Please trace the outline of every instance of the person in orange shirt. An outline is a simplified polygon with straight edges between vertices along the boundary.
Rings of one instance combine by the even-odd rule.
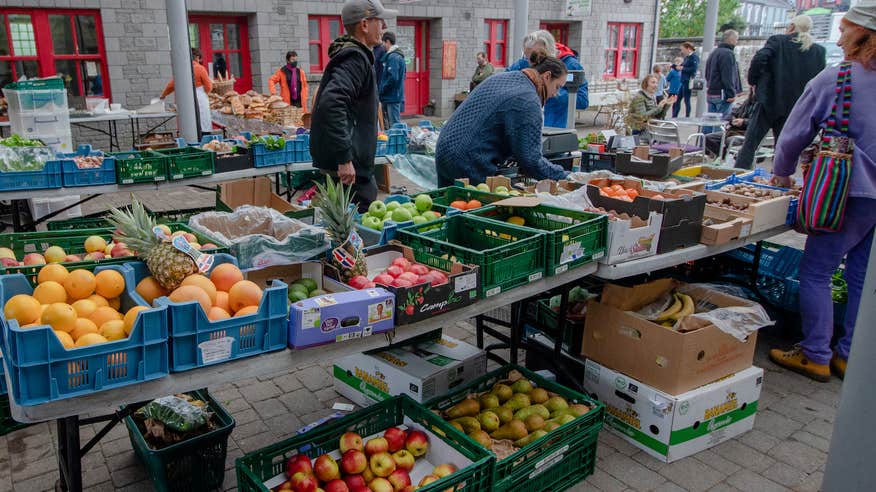
[[[298,65],[296,51],[289,51],[286,55],[286,65],[277,70],[275,74],[268,79],[270,95],[276,95],[276,85],[280,84],[280,95],[285,102],[293,106],[303,108],[307,113],[308,87],[306,77],[303,71]]]
[[[200,120],[201,132],[212,132],[212,119],[210,111],[210,102],[207,94],[212,91],[212,81],[207,70],[201,63],[201,54],[200,50],[196,48],[192,48],[191,52],[193,61],[193,74],[196,91],[196,104]],[[163,100],[175,90],[174,80],[171,79],[162,93],[159,99]]]

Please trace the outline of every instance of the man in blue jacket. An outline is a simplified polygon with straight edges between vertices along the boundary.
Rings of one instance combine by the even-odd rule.
[[[673,118],[677,117],[680,112],[682,101],[683,99],[685,106],[685,117],[690,117],[691,109],[691,98],[692,92],[690,86],[690,81],[696,77],[700,61],[699,57],[693,44],[689,42],[684,42],[681,49],[684,59],[681,69],[681,79],[680,96],[673,107]]]
[[[401,121],[400,115],[404,102],[404,85],[406,74],[406,67],[404,55],[396,44],[396,35],[390,31],[383,34],[382,41],[386,51],[379,63],[382,67],[378,93],[383,113],[384,123],[388,129]]]

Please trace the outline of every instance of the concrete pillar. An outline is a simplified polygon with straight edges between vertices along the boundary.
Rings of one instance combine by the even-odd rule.
[[[705,22],[701,61],[699,69],[704,75],[708,56],[714,48],[715,44],[715,35],[717,27],[719,0],[708,0]],[[706,87],[697,95],[696,116],[701,116],[707,110],[706,97]]]
[[[197,121],[197,113],[191,54],[188,31],[188,20],[185,0],[166,0],[167,17],[171,47],[171,59],[175,90],[175,96],[180,134],[187,142],[195,142],[199,140],[199,129]]]

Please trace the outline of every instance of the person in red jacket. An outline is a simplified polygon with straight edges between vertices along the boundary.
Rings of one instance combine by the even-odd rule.
[[[276,95],[276,85],[280,84],[280,94],[284,101],[289,104],[296,107],[300,107],[307,111],[308,91],[306,76],[303,71],[298,65],[296,51],[289,51],[286,55],[286,65],[277,70],[275,74],[269,78],[269,91],[271,95]]]

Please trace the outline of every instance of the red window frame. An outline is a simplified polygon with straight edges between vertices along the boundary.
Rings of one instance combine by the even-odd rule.
[[[568,47],[569,45],[569,33],[570,27],[569,23],[552,23],[542,22],[540,25],[540,29],[549,31],[554,37],[556,42],[560,43]]]
[[[8,37],[10,55],[0,56],[0,61],[38,60],[38,74],[41,78],[57,74],[55,66],[55,60],[94,61],[100,63],[100,73],[103,92],[102,96],[111,100],[111,94],[109,76],[100,11],[92,9],[45,9],[5,8],[0,10]],[[14,52],[8,18],[9,14],[19,14],[30,15],[37,56],[16,56]],[[70,17],[74,54],[55,54],[49,20],[49,15],[64,15]],[[79,46],[75,26],[72,25],[73,16],[92,16],[94,20],[96,41],[97,41],[98,54],[78,54]],[[82,68],[81,63],[75,63],[79,94],[85,95],[85,87],[82,78]],[[16,78],[21,75],[17,71],[13,62],[13,73]]]
[[[329,25],[330,21],[337,21],[339,26],[339,36],[344,34],[344,27],[340,16],[326,15],[310,15],[308,18],[308,47],[316,45],[319,55],[317,60],[310,59],[310,69],[311,73],[322,73],[325,69],[329,61],[328,52],[328,48],[333,40],[330,34],[330,29]],[[318,22],[318,39],[312,39],[310,31],[310,22],[314,20]]]
[[[603,78],[607,79],[620,78],[637,78],[641,43],[642,23],[620,23],[610,22],[607,26],[607,47],[605,51],[606,63],[603,74]],[[621,64],[624,53],[629,53],[632,58],[631,67],[631,71],[622,71]],[[632,46],[624,45],[625,35],[631,28],[634,36]],[[611,70],[609,70],[609,64],[611,61]]]
[[[485,32],[486,38],[484,41],[484,50],[490,63],[497,67],[505,67],[507,64],[508,52],[507,48],[508,28],[509,21],[506,19],[485,19]],[[499,46],[502,46],[503,55],[501,61],[496,53]],[[501,27],[503,34],[503,39],[498,39],[497,33]]]
[[[243,93],[252,89],[251,59],[248,41],[248,27],[247,18],[243,16],[205,15],[189,14],[189,25],[196,24],[198,27],[199,46],[202,56],[202,65],[207,68],[210,76],[215,76],[209,69],[209,65],[213,60],[214,53],[223,53],[228,69],[235,78],[234,90],[239,93]],[[223,35],[224,45],[222,49],[212,49],[210,24],[224,24]],[[228,47],[228,25],[236,25],[240,38],[238,49]],[[230,63],[230,53],[236,53],[240,55],[242,73],[233,73]]]

